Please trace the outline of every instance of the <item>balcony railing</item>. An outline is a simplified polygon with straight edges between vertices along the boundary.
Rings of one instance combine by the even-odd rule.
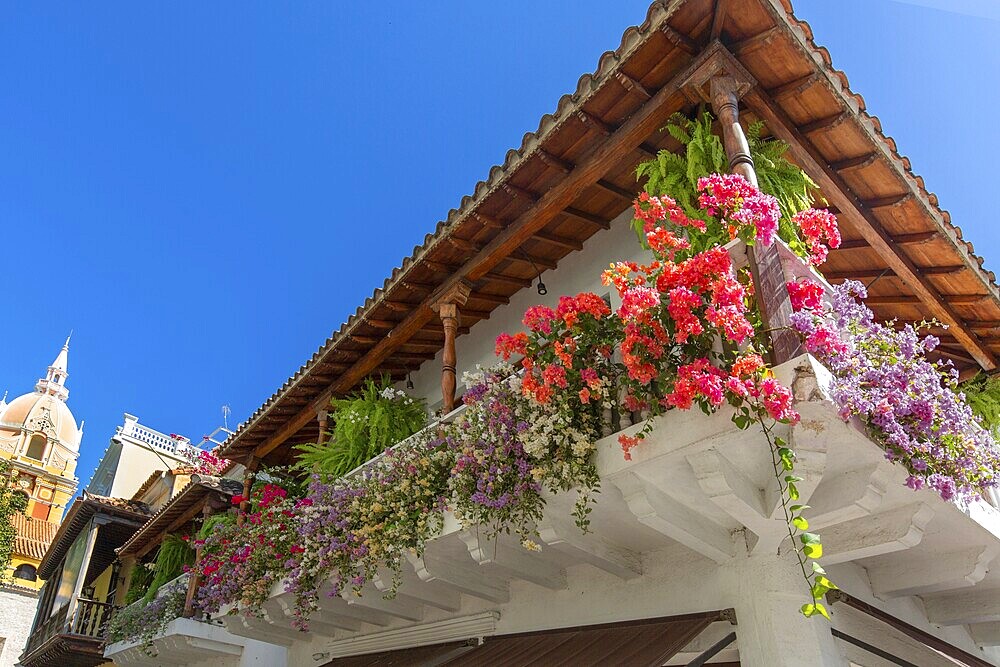
[[[25,652],[30,653],[51,638],[58,635],[70,635],[80,637],[87,637],[101,640],[105,638],[108,624],[115,608],[110,604],[79,597],[74,604],[70,603],[64,605],[37,628],[28,639]]]

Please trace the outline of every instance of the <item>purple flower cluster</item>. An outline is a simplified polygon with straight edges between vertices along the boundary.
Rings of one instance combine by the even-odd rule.
[[[1000,449],[989,432],[980,426],[958,388],[958,374],[949,362],[931,362],[925,355],[936,347],[938,340],[931,336],[923,336],[910,324],[897,329],[890,324],[877,323],[872,312],[861,300],[867,296],[864,286],[852,280],[834,288],[831,302],[813,310],[802,310],[792,316],[793,325],[805,339],[807,349],[828,366],[835,378],[832,394],[844,419],[856,415],[866,422],[871,433],[886,450],[886,458],[904,466],[910,473],[906,483],[912,489],[932,488],[947,500],[972,498],[984,488],[995,485],[1000,467]]]

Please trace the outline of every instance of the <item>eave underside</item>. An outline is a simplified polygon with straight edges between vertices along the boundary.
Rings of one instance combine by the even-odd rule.
[[[880,318],[914,323],[932,315],[951,327],[933,332],[942,338],[941,353],[967,377],[981,368],[992,370],[1000,347],[1000,302],[994,278],[931,195],[864,107],[864,101],[849,90],[845,76],[833,68],[825,51],[812,44],[809,26],[791,17],[791,7],[777,0],[686,0],[653,4],[643,25],[627,29],[619,49],[602,57],[596,73],[582,77],[576,94],[562,97],[555,114],[544,117],[537,132],[525,135],[524,142],[437,228],[321,349],[226,442],[224,455],[245,462],[254,454],[276,464],[288,460],[289,444],[314,441],[319,437],[316,415],[332,397],[347,393],[369,374],[389,374],[397,381],[434,356],[443,344],[444,335],[430,305],[437,294],[462,279],[474,288],[462,314],[462,335],[532,282],[536,269],[552,269],[629,206],[637,189],[634,166],[662,149],[680,148],[662,128],[673,113],[695,113],[699,101],[676,85],[679,76],[716,37],[758,82],[750,98],[756,111],[776,109],[767,119],[770,134],[796,142],[790,153],[822,187],[825,198],[837,205],[844,242],[821,269],[834,282],[857,278],[870,286],[870,304]],[[747,124],[761,117],[744,107],[742,119]]]

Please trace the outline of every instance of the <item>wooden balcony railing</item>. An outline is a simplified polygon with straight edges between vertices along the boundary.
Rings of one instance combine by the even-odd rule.
[[[64,605],[48,619],[36,628],[29,638],[24,653],[30,653],[55,635],[66,635],[88,637],[100,640],[105,638],[108,624],[115,609],[113,605],[79,597],[75,602]]]

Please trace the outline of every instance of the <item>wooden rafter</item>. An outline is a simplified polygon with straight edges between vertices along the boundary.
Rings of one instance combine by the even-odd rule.
[[[789,145],[792,156],[817,183],[826,197],[852,224],[893,271],[908,284],[921,304],[925,305],[929,314],[952,327],[957,339],[965,346],[983,368],[990,370],[996,368],[995,356],[958,315],[952,306],[959,304],[954,298],[940,295],[931,281],[898,246],[873,212],[863,206],[838,173],[830,167],[817,149],[779,106],[762,90],[755,88],[748,92],[744,99],[750,109],[769,125],[770,132]]]
[[[939,238],[939,233],[935,231],[897,235],[890,238],[891,242],[897,245],[917,245],[929,242]],[[866,238],[860,239],[850,239],[842,241],[839,250],[846,250],[872,247]]]

